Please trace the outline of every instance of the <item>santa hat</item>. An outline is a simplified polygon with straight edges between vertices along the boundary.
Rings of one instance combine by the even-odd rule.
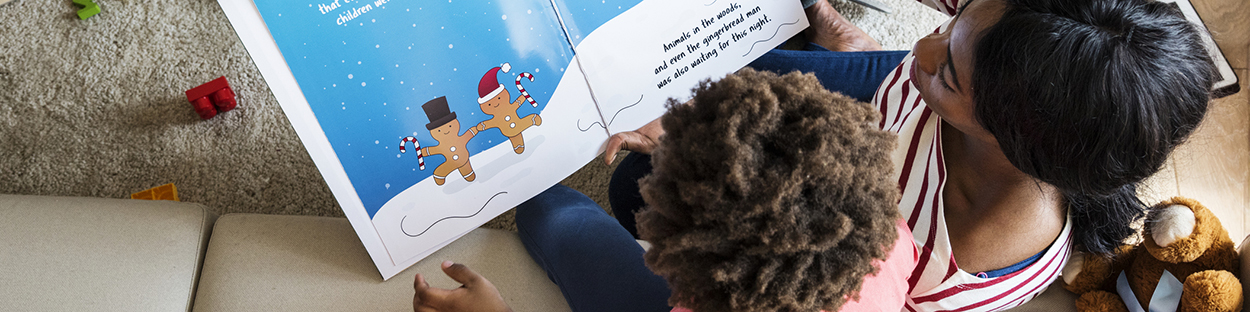
[[[498,95],[498,94],[504,90],[504,85],[497,82],[497,72],[501,71],[508,74],[512,66],[508,63],[504,63],[499,67],[495,67],[489,70],[481,79],[479,85],[479,96],[478,103],[482,104]]]

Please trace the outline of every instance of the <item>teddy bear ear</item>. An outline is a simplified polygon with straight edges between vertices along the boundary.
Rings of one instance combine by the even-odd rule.
[[[1176,197],[1153,206],[1147,218],[1143,245],[1150,254],[1157,259],[1168,263],[1178,263],[1191,262],[1206,253],[1212,247],[1218,245],[1222,248],[1231,249],[1231,240],[1227,238],[1227,234],[1217,218],[1204,206],[1195,200],[1181,197]],[[1159,241],[1160,237],[1167,240],[1166,244]],[[1225,248],[1221,245],[1230,245]]]
[[[1193,233],[1195,225],[1197,221],[1194,212],[1188,206],[1177,204],[1159,208],[1152,211],[1146,223],[1150,230],[1150,234],[1159,247],[1167,247],[1177,241],[1188,237]]]

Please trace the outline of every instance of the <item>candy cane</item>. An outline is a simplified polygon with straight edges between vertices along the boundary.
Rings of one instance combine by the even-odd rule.
[[[522,78],[527,78],[531,81],[535,80],[534,79],[531,73],[527,72],[523,72],[516,76],[516,85],[518,89],[531,105],[536,108],[538,105],[536,102],[525,89],[521,84]]]
[[[423,158],[421,154],[421,148],[419,143],[415,137],[409,136],[402,139],[399,147],[402,153],[406,153],[405,146],[407,142],[412,142],[417,154],[417,158],[420,170],[425,170],[425,164]]]

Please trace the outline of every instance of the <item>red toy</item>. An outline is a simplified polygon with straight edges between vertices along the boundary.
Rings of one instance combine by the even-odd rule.
[[[225,112],[234,109],[237,104],[235,98],[235,94],[230,87],[225,77],[223,76],[196,87],[185,92],[188,100],[192,105],[196,112],[203,119],[209,119],[215,116],[219,112]]]

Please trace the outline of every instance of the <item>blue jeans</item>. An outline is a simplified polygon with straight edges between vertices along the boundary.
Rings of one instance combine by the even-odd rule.
[[[810,42],[803,50],[772,50],[751,63],[748,66],[756,69],[784,74],[795,70],[813,73],[825,88],[835,92],[839,92],[864,102],[869,102],[884,79],[898,66],[909,51],[832,52]],[[638,180],[652,172],[649,155],[638,153],[631,153],[621,160],[611,179],[609,187],[609,200],[614,214],[623,227],[633,236],[637,237],[636,225],[634,214],[645,205],[639,192]]]
[[[516,219],[519,235],[527,251],[560,289],[573,311],[670,311],[667,301],[671,293],[665,280],[651,272],[644,264],[643,250],[629,233],[591,199],[573,189],[558,184],[516,207]]]

